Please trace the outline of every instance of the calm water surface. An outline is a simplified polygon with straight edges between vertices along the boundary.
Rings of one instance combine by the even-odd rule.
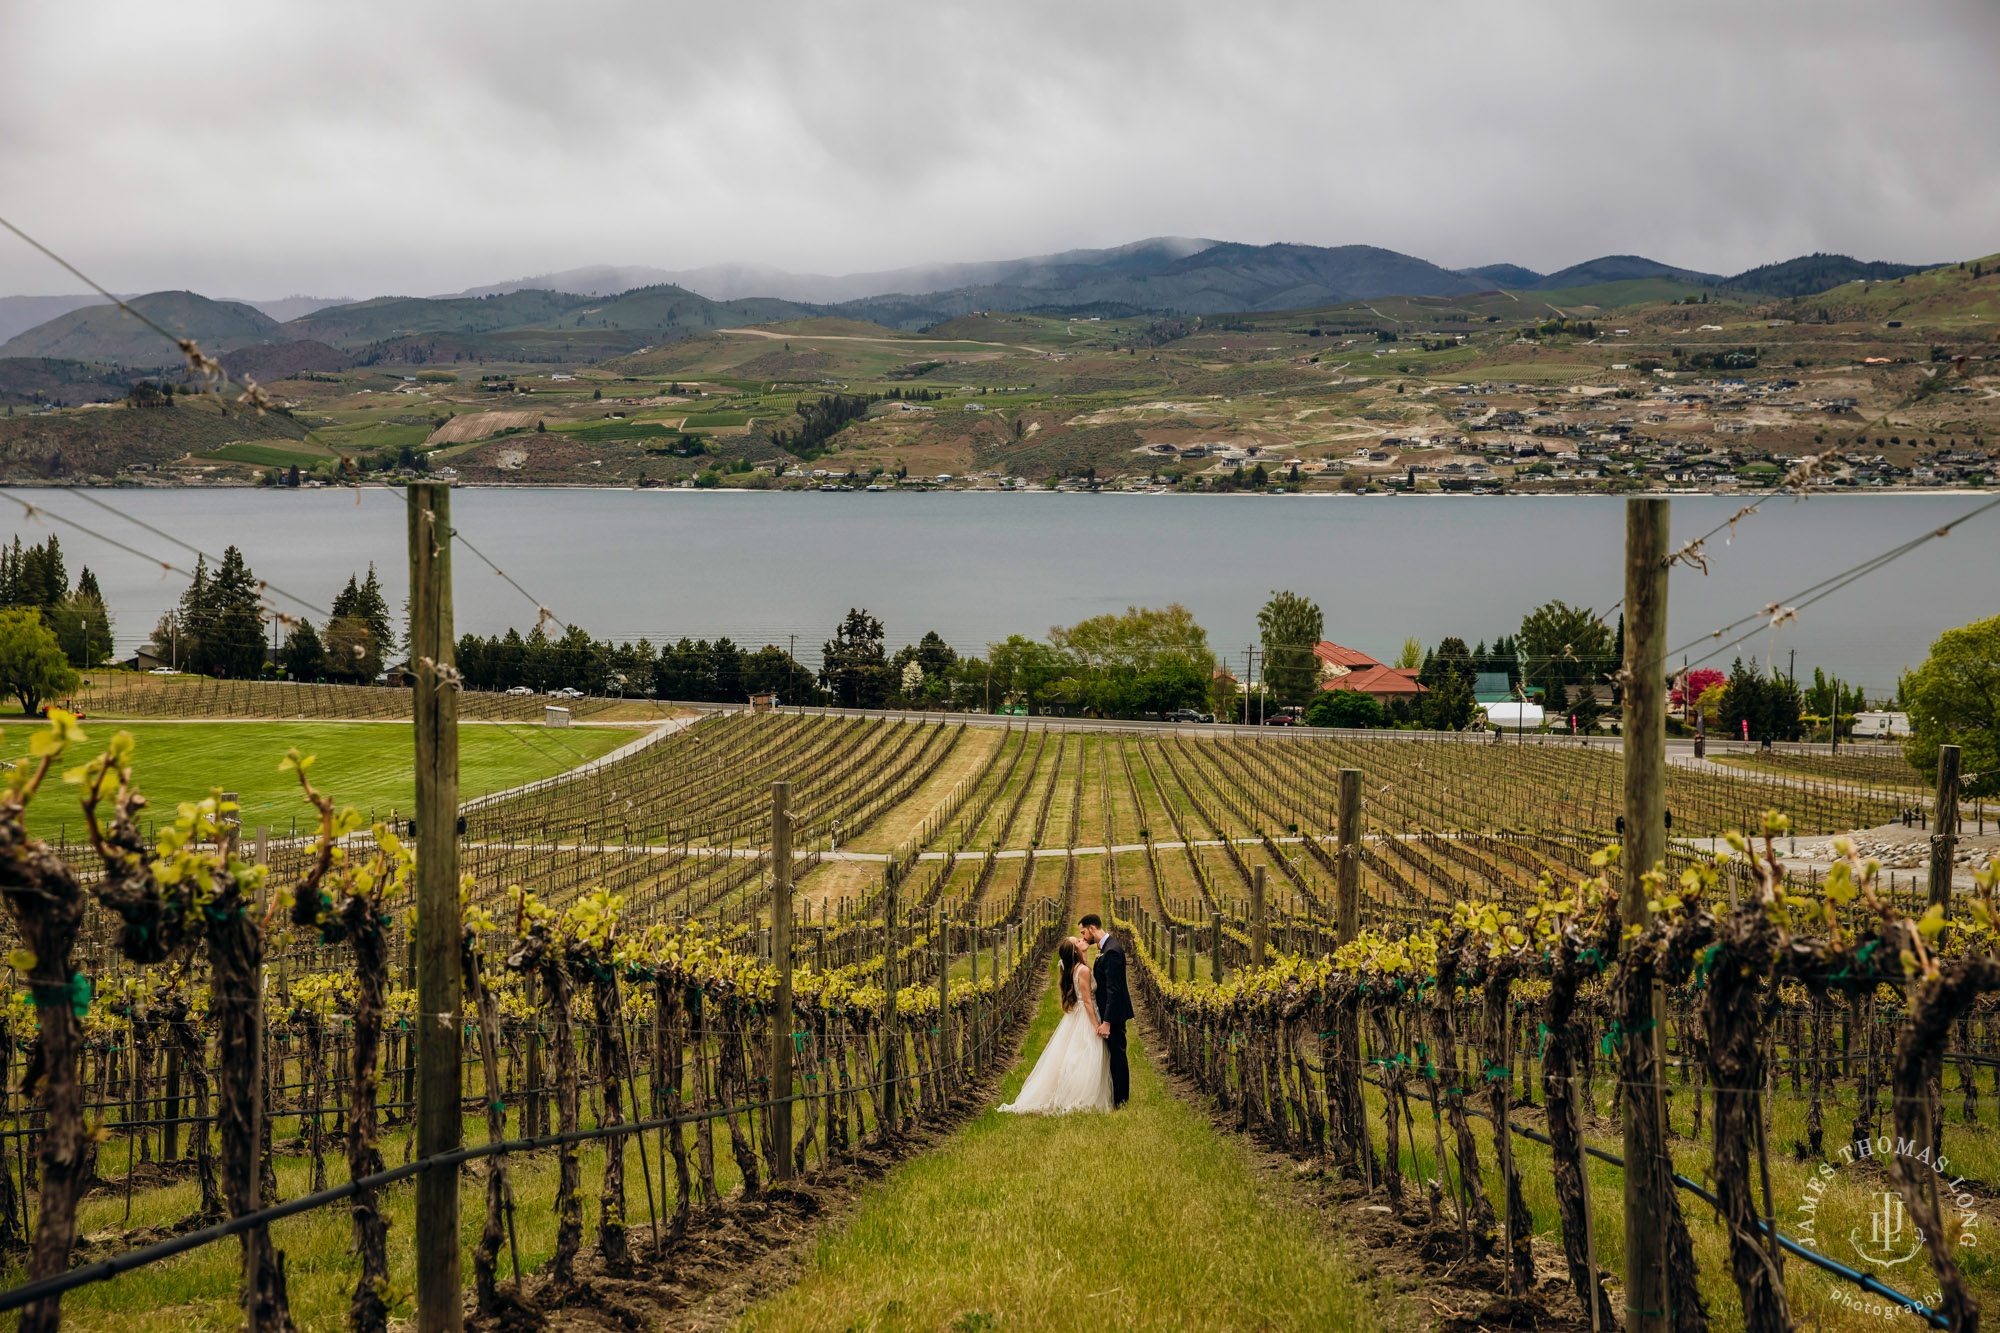
[[[1272,588],[1293,588],[1321,604],[1329,638],[1389,659],[1412,634],[1429,645],[1452,633],[1472,642],[1515,630],[1526,611],[1551,598],[1603,608],[1622,595],[1623,503],[1612,498],[1159,496],[953,493],[865,494],[463,489],[452,496],[458,528],[555,613],[603,638],[663,640],[726,634],[748,646],[796,641],[809,662],[850,605],[880,617],[893,647],[934,628],[961,651],[1129,606],[1183,602],[1209,630],[1217,650],[1239,655],[1255,637],[1255,611]],[[374,561],[394,607],[405,597],[406,517],[398,494],[348,491],[92,491],[120,511],[211,553],[237,543],[260,577],[323,608],[352,573]],[[1797,624],[1759,634],[1735,651],[1834,670],[1875,690],[1888,690],[1941,630],[2000,612],[2000,509],[1801,612]],[[1710,574],[1676,569],[1670,594],[1675,646],[1773,602],[1795,603],[1809,586],[1980,505],[1972,495],[1776,498],[1713,544]],[[12,517],[13,532],[29,542],[60,534],[73,579],[81,563],[96,571],[112,609],[120,651],[139,645],[187,580],[62,524]],[[536,607],[463,551],[454,558],[459,629],[489,634],[534,624]],[[69,492],[15,492],[104,535],[191,568],[193,555]],[[1675,543],[1716,525],[1743,505],[1739,498],[1679,497],[1673,507]]]

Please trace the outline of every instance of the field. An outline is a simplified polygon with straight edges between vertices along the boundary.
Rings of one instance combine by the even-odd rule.
[[[492,1038],[467,1030],[467,1140],[554,1128],[549,1077],[580,1079],[575,1124],[618,1142],[587,1141],[572,1177],[543,1149],[512,1158],[512,1241],[530,1278],[516,1289],[504,1241],[500,1292],[536,1302],[587,1299],[638,1325],[725,1288],[774,1243],[769,1205],[731,1192],[772,1169],[769,1116],[698,1118],[748,1097],[771,1056],[736,988],[754,986],[771,919],[770,782],[791,781],[801,1164],[818,1199],[854,1199],[853,1219],[822,1235],[798,1284],[743,1312],[747,1329],[1078,1327],[1096,1294],[1123,1289],[1134,1327],[1430,1326],[1444,1309],[1474,1312],[1507,1284],[1474,1204],[1507,1196],[1505,1162],[1457,1143],[1445,1158],[1408,1103],[1453,1084],[1422,1078],[1421,1011],[1373,991],[1364,1048],[1343,1045],[1337,1008],[1263,1029],[1269,985],[1311,983],[1332,943],[1342,844],[1335,825],[1342,770],[1359,770],[1362,837],[1352,848],[1365,939],[1424,938],[1461,903],[1523,906],[1589,875],[1620,814],[1621,756],[1601,749],[1386,735],[1101,732],[1024,720],[732,713],[698,719],[609,764],[530,793],[467,806],[460,852],[472,901],[491,911]],[[381,809],[408,799],[405,728],[360,719],[396,711],[402,691],[325,687],[312,694],[173,678],[104,681],[100,703],[163,713],[347,710],[356,720],[136,721],[138,779],[161,808],[225,781],[245,793],[246,814],[293,805],[274,757],[287,744],[319,753],[311,776],[340,801]],[[174,983],[121,957],[98,912],[78,945],[106,1002],[84,1023],[84,1095],[109,1126],[79,1225],[99,1256],[151,1243],[203,1209],[186,1157],[208,1133],[169,1129],[193,1078],[172,1044]],[[1030,1016],[1030,1056],[1053,1021],[1042,970],[1060,928],[1093,907],[1117,919],[1146,1016],[1134,1044],[1136,1101],[1113,1122],[1021,1122],[986,1111],[1023,1077],[1008,1034]],[[342,1071],[360,1034],[349,945],[274,927],[270,994],[276,1199],[337,1182],[355,1089]],[[1879,1085],[1895,1003],[1871,1011],[1786,1001],[1772,1024],[1771,1173],[1780,1205],[1807,1185],[1814,1103],[1831,1145],[1885,1120]],[[1904,798],[1862,759],[1668,773],[1675,870],[1709,864],[1706,838],[1783,808],[1798,839],[1889,823]],[[227,1327],[235,1318],[233,1241],[154,1265],[70,1298],[77,1327]],[[1550,1053],[1534,1036],[1543,981],[1523,978],[1504,1024],[1454,1004],[1442,1050],[1491,1076],[1451,1112],[1485,1108],[1499,1085],[1519,1126],[1541,1128]],[[641,731],[465,726],[466,793],[558,772]],[[337,1206],[274,1224],[303,1327],[336,1328],[353,1278],[344,1210]],[[1711,1179],[1699,993],[1669,990],[1672,1154],[1684,1175]],[[1583,1327],[1561,1263],[1564,1230],[1550,1149],[1524,1140],[1512,1158],[1550,1327]],[[379,879],[390,1015],[379,1100],[394,1112],[409,1069],[401,881]],[[1945,1133],[1959,1170],[2000,1179],[1994,1108],[1977,1079]],[[1721,1328],[1742,1323],[1724,1232],[1689,1202],[1700,1288]],[[1616,1152],[1615,1061],[1600,1056],[1572,1084],[1586,1142]],[[884,1133],[869,1071],[883,1069],[888,970],[897,984],[897,1068],[912,1138]],[[569,1010],[522,985],[546,928],[572,932]],[[408,1313],[410,1191],[387,1187],[391,1312]],[[1592,1167],[1599,1258],[1615,1274],[1623,1245],[1616,1171]],[[1809,1273],[1792,1282],[1791,1309],[1826,1328],[1865,1328]],[[19,1153],[0,1186],[0,1245],[12,1243],[35,1190]],[[695,1107],[694,1135],[615,1136],[623,1119]],[[1093,1197],[1133,1221],[1108,1248],[1076,1241]],[[557,1202],[600,1185],[624,1201],[561,1225]],[[272,883],[296,883],[313,856],[306,842],[272,847]],[[1976,1018],[1951,1047],[1961,1075],[1991,1044],[1990,1018]],[[651,1220],[691,1210],[661,1259],[651,1258]],[[466,1245],[479,1238],[481,1176],[462,1188]],[[74,797],[51,786],[30,809],[43,830]],[[1718,872],[1716,892],[1753,893],[1759,881],[1742,864]],[[1339,1113],[1342,1072],[1366,1058],[1352,1119]],[[1880,887],[1884,901],[1917,905],[1922,888],[1906,876]],[[532,925],[511,886],[531,887],[552,924]],[[1975,1291],[2000,1295],[2000,1272],[1966,1263]],[[1395,1135],[1398,1195],[1387,1191],[1381,1146]],[[1788,891],[1817,895],[1822,871],[1799,868]],[[380,1146],[393,1167],[406,1133],[394,1119]],[[9,1095],[0,1112],[25,1130],[31,1106]],[[627,940],[619,971],[587,960]],[[1277,983],[1255,966],[1262,930]],[[1860,1194],[1827,1216],[1866,1213]],[[1577,1040],[1607,1040],[1593,1016]]]
[[[85,729],[92,741],[107,741],[116,730],[130,731],[137,743],[137,763],[162,778],[148,790],[155,807],[171,812],[178,802],[205,798],[214,787],[236,791],[245,826],[265,825],[286,833],[295,821],[308,822],[312,813],[299,798],[297,780],[279,770],[279,762],[291,747],[319,756],[314,774],[366,815],[407,814],[413,805],[412,734],[407,724],[360,721],[326,722],[189,721],[176,723],[87,720]],[[461,734],[461,790],[467,799],[554,775],[644,735],[643,729],[575,728],[555,733],[530,724],[466,725]],[[0,759],[10,763],[25,753],[31,725],[24,719],[0,732]],[[44,836],[59,836],[60,828],[44,826],[51,812],[38,808],[29,826]],[[80,836],[81,822],[73,813],[66,822],[69,837]]]

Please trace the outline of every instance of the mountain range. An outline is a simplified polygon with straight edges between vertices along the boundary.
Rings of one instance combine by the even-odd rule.
[[[1451,297],[1498,289],[1555,292],[1644,279],[1753,297],[1798,298],[1860,278],[1894,278],[1920,267],[1815,254],[1723,277],[1632,255],[1605,256],[1547,274],[1510,263],[1455,269],[1375,246],[1250,245],[1179,237],[1156,237],[1125,246],[968,264],[939,264],[840,276],[798,274],[740,264],[685,270],[598,266],[545,274],[444,296],[339,301],[301,296],[258,302],[215,300],[187,291],[151,293],[128,302],[150,319],[259,377],[380,362],[597,360],[713,329],[829,314],[913,330],[980,310],[1047,310],[1100,315],[1202,315],[1289,310],[1398,296]],[[138,370],[172,365],[177,359],[169,343],[96,297],[0,297],[0,359],[35,358],[45,379],[52,361],[106,363]]]

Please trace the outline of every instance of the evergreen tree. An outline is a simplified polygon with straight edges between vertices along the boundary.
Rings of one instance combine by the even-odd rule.
[[[1578,687],[1576,696],[1571,706],[1571,713],[1574,717],[1579,731],[1589,733],[1598,726],[1602,718],[1602,706],[1593,687],[1587,684]]]
[[[222,559],[205,591],[197,653],[198,670],[224,678],[254,678],[262,673],[266,660],[264,637],[265,622],[260,587],[238,547],[226,546]]]
[[[281,661],[290,680],[309,682],[319,680],[326,669],[326,652],[318,634],[309,620],[301,618],[287,638],[281,654]]]
[[[395,652],[399,642],[389,610],[378,580],[374,564],[370,562],[365,582],[359,587],[354,613],[363,620],[384,656]]]
[[[1459,637],[1446,637],[1434,652],[1428,656],[1418,679],[1428,689],[1436,689],[1450,672],[1463,675],[1469,683],[1477,671],[1471,652]]]
[[[1457,665],[1445,670],[1438,683],[1422,696],[1418,709],[1422,723],[1427,729],[1441,731],[1460,731],[1470,724],[1477,709],[1470,676]]]
[[[842,707],[879,707],[892,689],[883,644],[884,631],[881,622],[863,610],[851,609],[833,639],[823,646],[821,684]]]

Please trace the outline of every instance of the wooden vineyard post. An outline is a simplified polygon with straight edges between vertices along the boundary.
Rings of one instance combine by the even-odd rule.
[[[773,996],[771,1040],[772,1066],[769,1117],[772,1150],[771,1173],[774,1180],[790,1180],[793,1175],[792,1146],[792,1056],[793,1052],[792,869],[792,843],[789,810],[790,782],[781,780],[771,783],[772,820],[771,847],[773,884],[771,946],[777,963],[778,977]]]
[[[1220,914],[1211,914],[1211,980],[1218,985],[1223,981],[1224,971],[1222,956],[1223,926]]]
[[[1267,908],[1265,886],[1266,867],[1261,863],[1253,867],[1251,909],[1252,967],[1260,969],[1265,965],[1268,940]]]
[[[1939,746],[1937,771],[1934,826],[1930,840],[1931,850],[1929,866],[1929,904],[1949,906],[1952,889],[1952,874],[1958,834],[1958,792],[1961,750],[1958,745]]]
[[[949,1009],[949,988],[951,959],[950,916],[942,904],[939,909],[938,924],[939,951],[938,956],[939,975],[938,984],[938,1063],[940,1096],[946,1095],[945,1082],[945,1070],[950,1064],[952,1052]]]
[[[1634,497],[1627,502],[1623,740],[1624,751],[1623,800],[1626,819],[1620,913],[1627,928],[1643,928],[1650,920],[1645,877],[1665,852],[1664,648],[1667,621],[1669,501]],[[1668,1225],[1662,1209],[1662,1175],[1669,1167],[1661,1122],[1664,1063],[1659,1058],[1657,1019],[1664,1013],[1657,981],[1650,996],[1637,1000],[1647,1011],[1623,1016],[1626,1301],[1629,1333],[1665,1333],[1673,1326],[1667,1265]]]
[[[883,1065],[880,1078],[882,1082],[878,1135],[886,1140],[897,1122],[897,1065],[901,1038],[896,1019],[896,1003],[897,995],[895,969],[897,948],[896,941],[897,889],[895,877],[891,876],[885,880],[883,900],[885,937],[882,969],[883,1003]]]
[[[1337,817],[1338,867],[1336,918],[1336,942],[1341,945],[1351,941],[1358,932],[1358,875],[1361,852],[1359,840],[1360,769],[1341,769],[1339,773]]]
[[[416,901],[417,1156],[423,1158],[457,1149],[462,1141],[461,1070],[459,1061],[460,925],[456,823],[458,803],[457,705],[450,558],[449,485],[413,482],[408,488],[408,537],[411,572],[410,667],[414,677],[417,842]],[[416,1180],[417,1333],[456,1333],[462,1326],[459,1171],[455,1166],[423,1171]]]

